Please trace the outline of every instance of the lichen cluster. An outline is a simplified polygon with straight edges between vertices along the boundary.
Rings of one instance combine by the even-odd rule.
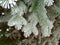
[[[3,45],[58,45],[59,44],[60,36],[60,0],[0,0],[0,44]]]

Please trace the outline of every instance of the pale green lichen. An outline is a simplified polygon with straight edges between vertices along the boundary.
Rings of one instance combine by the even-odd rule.
[[[4,11],[1,11],[0,22],[1,24],[3,22],[2,26],[0,23],[0,38],[3,40],[3,39],[8,37],[8,38],[12,38],[16,39],[17,37],[17,42],[16,40],[17,44],[18,45],[58,45],[59,41],[57,40],[59,40],[60,28],[60,22],[58,22],[60,19],[59,16],[60,18],[60,0],[56,1],[58,0],[12,0],[14,1],[10,0],[5,0],[6,2],[9,1],[12,1],[12,5],[10,4],[11,7],[9,9],[9,4],[8,7],[6,3],[4,5],[4,0],[1,0],[0,1],[0,6],[2,6],[2,5],[4,6],[0,9],[0,11],[3,7]],[[1,45],[5,45],[3,43],[5,42],[3,41],[0,41],[1,42],[3,42]],[[22,36],[23,40],[22,38],[21,41],[19,40]],[[10,44],[5,44],[8,45]],[[57,20],[58,18],[59,20]],[[12,43],[11,45],[13,45]],[[7,27],[4,27],[5,26]],[[5,37],[3,38],[2,37]]]

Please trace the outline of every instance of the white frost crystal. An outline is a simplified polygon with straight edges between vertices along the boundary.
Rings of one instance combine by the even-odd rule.
[[[0,6],[2,6],[4,8],[8,8],[9,10],[9,8],[14,6],[15,4],[16,6],[16,1],[18,0],[1,0],[0,2]]]
[[[52,0],[44,0],[44,3],[48,6],[49,6],[53,5],[54,1]]]
[[[2,12],[2,15],[4,15],[4,12]]]
[[[9,31],[9,28],[7,28],[6,31]]]
[[[0,33],[2,31],[0,28]]]

